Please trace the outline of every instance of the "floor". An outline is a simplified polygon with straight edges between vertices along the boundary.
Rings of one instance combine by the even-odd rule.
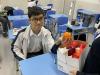
[[[0,35],[0,75],[19,75],[19,71],[16,71],[16,63],[13,55],[10,49],[10,45],[11,41],[10,41],[6,38],[5,38]]]

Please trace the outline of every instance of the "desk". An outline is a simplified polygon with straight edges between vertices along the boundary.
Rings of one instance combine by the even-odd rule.
[[[80,23],[80,26],[75,26],[68,24],[67,23],[67,27],[72,30],[72,34],[75,35],[76,35],[89,32],[92,33],[93,33],[94,29],[94,27],[83,27]]]
[[[8,38],[11,40],[15,39],[16,36],[19,30],[20,31],[22,29],[26,28],[28,26],[21,26],[21,28],[15,28],[8,30]]]
[[[56,20],[60,17],[67,17],[67,15],[63,14],[53,14],[48,16],[50,16],[50,17]]]
[[[8,20],[12,21],[13,20],[23,20],[28,19],[28,15],[18,15],[14,16],[8,16]]]
[[[74,35],[78,35],[83,34],[85,33],[86,35],[86,40],[88,43],[89,44],[92,42],[90,40],[94,39],[93,38],[93,36],[95,29],[94,27],[83,27],[80,23],[80,26],[74,26],[70,24],[67,24],[67,28],[69,28],[72,32],[73,39],[74,39]],[[79,37],[75,38],[78,39],[79,39]]]
[[[49,53],[41,55],[38,56],[23,60],[19,62],[20,68],[22,72],[22,75],[66,75],[66,74],[58,70],[56,64],[54,63],[54,59],[52,55]]]
[[[13,29],[9,29],[11,30],[8,30],[8,37],[11,41],[12,40],[15,38],[15,35],[13,35]]]

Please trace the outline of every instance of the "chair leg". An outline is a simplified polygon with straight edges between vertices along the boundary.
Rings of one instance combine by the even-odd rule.
[[[16,70],[17,71],[19,71],[19,67],[18,60],[15,58]]]
[[[0,34],[2,34],[3,29],[2,24],[0,21]]]
[[[18,75],[22,75],[22,73],[19,67],[19,62],[18,64],[19,61],[15,58],[16,69],[16,73],[17,71]]]

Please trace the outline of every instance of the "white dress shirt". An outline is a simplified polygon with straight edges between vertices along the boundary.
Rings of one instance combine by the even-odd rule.
[[[28,53],[37,52],[41,50],[42,48],[42,35],[41,31],[38,35],[34,34],[32,30],[30,32],[30,41],[29,46]]]

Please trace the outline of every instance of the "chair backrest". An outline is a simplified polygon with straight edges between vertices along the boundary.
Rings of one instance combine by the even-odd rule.
[[[67,24],[68,20],[68,17],[59,17],[57,20],[57,25],[60,25]]]
[[[48,16],[56,13],[56,11],[52,10],[48,10],[46,13],[46,18],[51,18]]]
[[[21,9],[16,9],[18,10],[13,10],[13,15],[24,15],[24,11]]]
[[[28,26],[29,24],[29,23],[28,19],[24,19],[26,20],[13,20],[12,23],[14,28],[21,28],[23,26]]]
[[[57,22],[57,32],[60,33],[66,32],[67,28],[67,26],[66,26],[68,21],[68,17],[59,17],[56,22]]]
[[[64,25],[58,26],[58,30],[57,28],[58,33],[63,33],[67,31],[67,27],[65,23]]]

